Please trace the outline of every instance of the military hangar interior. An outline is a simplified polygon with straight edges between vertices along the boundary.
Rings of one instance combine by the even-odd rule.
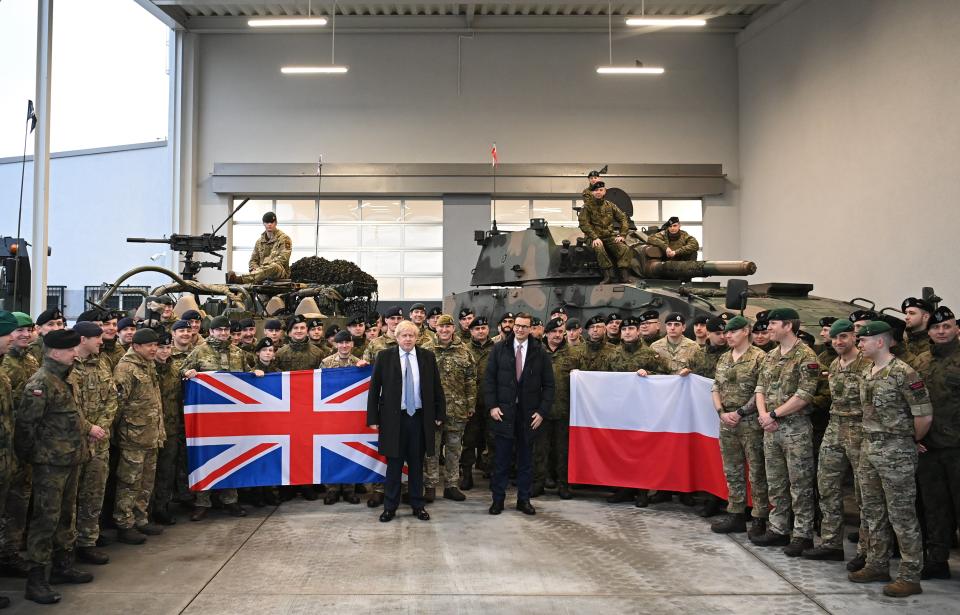
[[[854,0],[445,2],[129,0],[166,29],[169,83],[165,139],[56,150],[58,39],[70,25],[53,19],[65,0],[18,0],[33,7],[21,29],[36,27],[36,44],[17,56],[38,78],[29,93],[39,120],[21,157],[21,99],[12,104],[17,148],[0,151],[0,199],[7,238],[25,238],[31,269],[24,311],[33,315],[57,306],[71,322],[126,271],[150,264],[181,272],[181,254],[161,245],[127,244],[127,237],[199,236],[220,226],[222,268],[204,267],[196,275],[201,283],[222,284],[226,271],[244,272],[268,211],[293,241],[291,262],[313,256],[351,261],[377,279],[379,306],[441,305],[455,317],[474,276],[486,231],[523,231],[542,218],[550,229],[575,229],[588,172],[606,167],[602,180],[629,196],[633,220],[640,229],[677,217],[699,244],[699,260],[756,262],[749,284],[779,283],[834,300],[897,310],[903,297],[937,294],[946,305],[957,305],[958,274],[950,255],[960,218],[956,161],[960,4],[953,0]],[[643,509],[603,501],[609,492],[581,487],[568,502],[549,492],[535,500],[538,515],[489,515],[485,480],[460,503],[437,498],[429,525],[405,515],[385,525],[366,506],[328,505],[299,499],[201,523],[181,522],[142,547],[110,546],[110,565],[93,567],[94,583],[59,587],[66,607],[82,613],[424,612],[576,613],[610,609],[626,612],[956,613],[958,580],[923,581],[923,594],[901,600],[884,597],[880,585],[852,585],[842,562],[811,562],[752,545],[743,534],[714,534],[708,521],[675,502]],[[110,307],[137,308],[145,292],[170,280],[149,270],[122,282]],[[0,576],[0,594],[12,598],[11,613],[36,612],[23,597],[23,580]],[[705,19],[705,24],[627,25],[628,18]],[[502,275],[506,286],[527,274],[518,263]],[[555,297],[548,297],[533,315],[547,319]],[[288,26],[252,25],[256,20],[292,20]],[[3,279],[5,302],[15,298],[9,275]],[[4,264],[15,258],[5,239]],[[849,559],[857,546],[844,540]]]

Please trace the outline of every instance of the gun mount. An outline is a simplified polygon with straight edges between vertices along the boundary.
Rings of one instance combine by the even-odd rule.
[[[167,238],[156,239],[140,238],[127,238],[128,243],[148,243],[165,244],[169,246],[171,250],[183,253],[183,269],[181,275],[184,280],[194,280],[201,269],[206,268],[222,269],[223,256],[221,253],[226,247],[227,238],[223,236],[218,236],[212,233],[208,233],[201,235],[194,235],[174,234]],[[199,252],[216,256],[217,261],[194,261],[194,254]]]

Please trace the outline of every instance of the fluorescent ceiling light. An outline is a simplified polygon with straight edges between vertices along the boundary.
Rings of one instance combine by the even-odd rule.
[[[348,72],[348,67],[344,66],[288,66],[280,68],[283,74],[343,74]]]
[[[626,19],[626,25],[631,26],[649,26],[672,27],[701,27],[706,25],[706,19],[696,17],[692,18],[660,17],[650,17],[645,16],[641,17],[635,17]]]
[[[597,68],[597,74],[662,74],[665,72],[663,67],[649,67],[627,66],[601,66]]]
[[[326,18],[305,17],[296,17],[292,18],[261,18],[248,20],[248,26],[253,27],[313,27],[324,26],[328,23]]]

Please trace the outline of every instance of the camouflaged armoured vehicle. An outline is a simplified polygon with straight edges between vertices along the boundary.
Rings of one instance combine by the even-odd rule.
[[[751,284],[741,279],[731,279],[726,286],[704,279],[713,276],[747,276],[756,273],[757,265],[750,261],[668,261],[658,247],[648,244],[645,230],[631,230],[626,239],[633,258],[631,270],[636,277],[632,282],[605,284],[593,250],[578,228],[550,227],[543,219],[532,219],[529,228],[521,231],[475,231],[475,239],[482,247],[471,281],[472,289],[450,295],[444,299],[444,312],[456,315],[461,308],[468,307],[490,319],[493,330],[502,313],[524,311],[545,319],[556,306],[564,306],[569,316],[584,322],[596,314],[607,315],[616,311],[621,317],[638,316],[649,310],[658,310],[662,318],[674,311],[686,314],[689,329],[694,318],[701,315],[743,314],[755,322],[758,313],[779,306],[791,306],[800,313],[803,328],[816,336],[820,332],[819,320],[825,316],[847,317],[857,309],[878,309],[873,302],[860,298],[842,301],[810,295],[813,284],[779,282]]]

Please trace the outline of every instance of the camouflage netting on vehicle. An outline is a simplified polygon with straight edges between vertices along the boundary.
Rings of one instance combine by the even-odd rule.
[[[377,280],[365,272],[352,262],[340,259],[330,261],[324,258],[315,256],[300,259],[291,265],[291,277],[294,282],[310,284],[322,284],[335,285],[353,282],[354,296],[359,297],[373,295],[377,290]]]

